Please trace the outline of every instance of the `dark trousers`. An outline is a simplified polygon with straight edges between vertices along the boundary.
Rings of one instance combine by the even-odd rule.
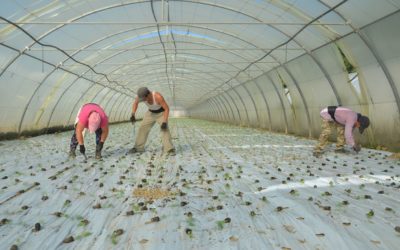
[[[71,151],[75,151],[77,147],[78,143],[76,136],[76,131],[75,129],[72,138],[71,136],[70,149]],[[96,137],[96,145],[98,145],[100,141],[102,132],[102,129],[100,128],[95,131]]]

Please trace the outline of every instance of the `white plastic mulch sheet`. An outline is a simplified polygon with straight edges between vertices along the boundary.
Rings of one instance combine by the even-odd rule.
[[[321,159],[312,158],[312,148],[316,141],[257,130],[198,120],[178,119],[170,122],[173,141],[177,152],[176,156],[161,156],[159,126],[155,125],[150,135],[145,154],[125,155],[133,145],[134,130],[131,124],[111,125],[109,138],[105,144],[103,161],[95,161],[94,156],[94,135],[86,134],[87,162],[79,154],[75,160],[67,160],[71,132],[41,136],[27,139],[0,142],[1,157],[0,162],[0,247],[7,250],[14,244],[20,249],[222,249],[230,248],[251,249],[398,249],[400,242],[400,196],[399,161],[387,159],[388,152],[364,149],[358,154],[334,154],[332,145]],[[141,196],[133,196],[141,190],[150,190],[159,197],[153,200],[147,200]]]

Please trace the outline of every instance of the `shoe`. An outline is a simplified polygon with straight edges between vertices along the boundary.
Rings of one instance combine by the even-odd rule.
[[[102,159],[101,151],[96,151],[95,158],[96,159]]]
[[[69,157],[71,158],[75,158],[76,156],[76,155],[75,151],[71,150],[69,153]]]
[[[313,151],[313,156],[317,158],[319,158],[322,154],[322,152],[318,151]]]
[[[145,151],[143,150],[139,150],[134,147],[133,148],[129,150],[130,155],[131,154],[136,153],[142,153]]]
[[[171,149],[166,152],[166,155],[171,156],[175,156],[176,154],[176,152],[174,148]]]
[[[347,151],[343,148],[336,148],[335,151],[335,153],[347,153]]]

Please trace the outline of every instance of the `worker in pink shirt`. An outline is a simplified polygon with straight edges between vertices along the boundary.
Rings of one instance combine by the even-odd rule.
[[[103,109],[98,105],[93,103],[89,103],[82,106],[79,111],[75,123],[75,128],[74,133],[71,139],[70,148],[70,157],[76,157],[75,151],[79,143],[79,151],[86,157],[85,151],[86,151],[84,144],[84,130],[88,129],[90,133],[96,133],[96,159],[101,159],[101,152],[105,141],[106,141],[109,131],[108,122],[108,118]]]
[[[331,135],[332,129],[336,128],[337,134],[337,140],[335,152],[340,153],[344,153],[346,152],[344,148],[345,144],[350,145],[354,151],[358,153],[361,149],[360,144],[355,143],[353,136],[353,129],[358,128],[361,135],[364,130],[368,127],[370,123],[369,118],[353,111],[347,108],[334,106],[330,106],[323,109],[320,113],[322,120],[322,131],[320,135],[318,144],[315,146],[313,155],[317,157],[321,155],[324,148],[327,145],[329,136]]]

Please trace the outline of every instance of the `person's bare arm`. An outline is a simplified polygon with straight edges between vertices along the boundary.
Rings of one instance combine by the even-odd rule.
[[[84,143],[84,139],[83,135],[84,127],[79,121],[76,126],[76,137],[79,145],[83,145]]]
[[[107,124],[106,127],[102,128],[102,132],[100,141],[104,143],[106,140],[108,136],[109,131],[109,127]]]
[[[132,108],[132,114],[135,114],[137,110],[139,101],[138,98],[139,97],[136,97],[133,103]]]
[[[163,122],[168,123],[169,111],[169,107],[168,105],[161,94],[157,93],[156,94],[155,99],[156,97],[156,102],[161,105],[164,110],[163,118]]]

